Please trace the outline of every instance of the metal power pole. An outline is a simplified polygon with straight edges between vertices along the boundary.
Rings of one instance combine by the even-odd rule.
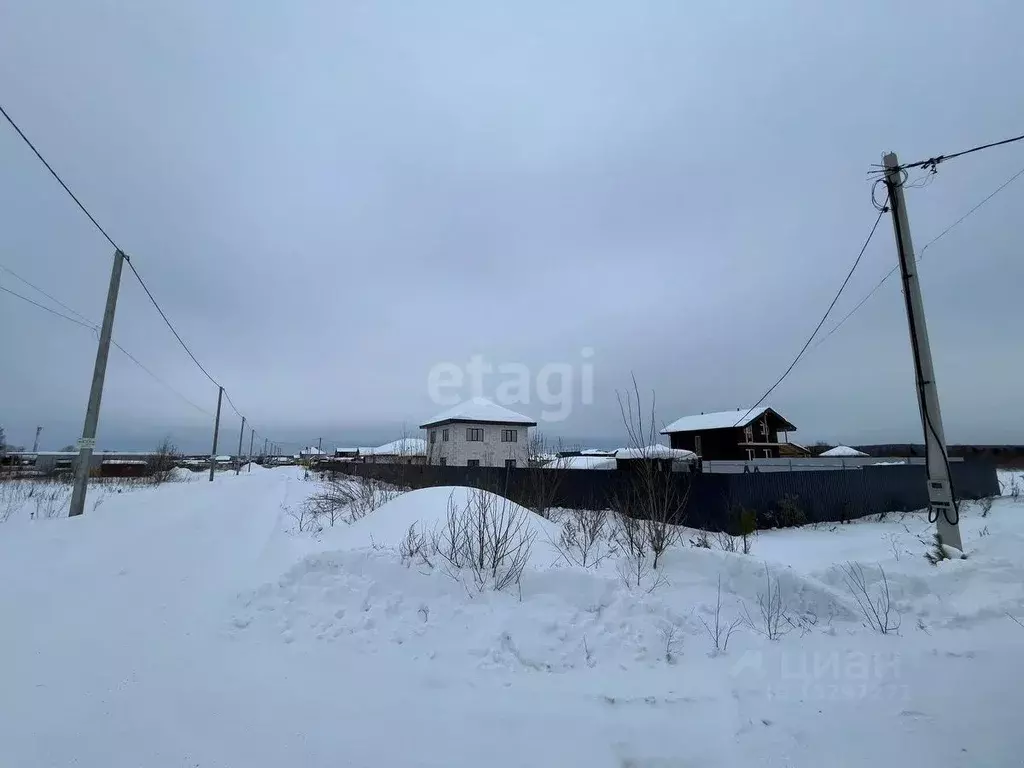
[[[903,189],[903,175],[895,152],[884,156],[885,178],[895,235],[903,284],[903,291],[914,359],[918,399],[925,439],[930,519],[937,523],[937,531],[943,544],[963,550],[958,521],[958,510],[951,483],[948,458],[930,347]]]
[[[246,422],[246,418],[243,415],[239,436],[236,464],[236,476],[240,475],[241,456],[242,444],[244,435],[244,431]]]
[[[248,473],[251,473],[252,461],[253,446],[254,440],[254,429],[250,429],[250,443],[248,455],[248,465],[247,469]]]
[[[83,514],[99,415],[106,369],[122,269],[124,258],[123,253],[118,248],[115,252],[95,363],[82,437],[78,442],[79,455],[75,471],[75,481],[69,513],[71,517]]]
[[[223,387],[219,387],[218,396],[218,401],[217,405],[212,450],[210,458],[210,466],[209,481],[213,482],[215,472],[217,451],[219,432],[219,424],[221,412],[221,408],[223,393]]]

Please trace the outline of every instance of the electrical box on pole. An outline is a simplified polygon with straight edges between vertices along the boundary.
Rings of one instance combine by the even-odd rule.
[[[885,181],[895,234],[914,361],[917,394],[925,440],[929,510],[930,519],[936,522],[941,544],[963,550],[959,527],[958,507],[950,477],[950,471],[931,353],[903,189],[905,171],[900,168],[896,154],[890,153],[884,156]]]

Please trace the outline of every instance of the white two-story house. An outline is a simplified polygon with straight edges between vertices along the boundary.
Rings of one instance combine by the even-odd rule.
[[[533,419],[500,406],[485,398],[473,398],[437,415],[420,426],[426,431],[427,463],[446,466],[528,467],[528,429],[537,425]]]

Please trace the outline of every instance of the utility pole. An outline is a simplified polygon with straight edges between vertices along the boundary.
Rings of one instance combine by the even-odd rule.
[[[41,426],[37,426],[35,434],[35,437],[32,452],[37,454],[39,447],[39,440],[41,432],[44,428]]]
[[[265,438],[264,442],[263,453],[264,460],[266,460],[268,445],[268,438]]]
[[[223,393],[223,387],[219,386],[217,407],[216,412],[215,425],[212,450],[210,458],[210,466],[209,481],[213,482],[215,472],[217,451],[219,431],[219,423],[221,412],[221,408]]]
[[[322,455],[322,442],[323,438],[319,436],[318,441],[318,453]]]
[[[251,473],[253,458],[252,460],[254,437],[254,429],[250,429],[250,443],[248,455],[248,473]]]
[[[122,269],[124,258],[123,252],[116,248],[109,284],[107,298],[101,329],[82,437],[78,442],[79,455],[75,471],[75,481],[69,513],[71,517],[83,514],[99,415],[103,388]]]
[[[934,518],[941,543],[962,551],[963,547],[958,522],[958,510],[951,483],[948,458],[931,353],[903,189],[904,172],[900,169],[896,153],[889,153],[884,156],[885,180],[893,223],[903,284],[903,291],[914,359],[918,399],[925,440],[930,518]]]
[[[243,415],[240,429],[238,445],[236,463],[236,476],[240,475],[241,452],[245,426],[246,422],[246,418]]]

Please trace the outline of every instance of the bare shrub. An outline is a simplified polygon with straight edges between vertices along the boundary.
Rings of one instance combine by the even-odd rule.
[[[607,534],[608,510],[600,510],[566,509],[561,519],[561,528],[558,541],[551,543],[567,563],[585,568],[596,567],[612,553]]]
[[[885,537],[889,543],[895,559],[898,563],[903,552],[901,546],[901,537],[896,533],[889,533]]]
[[[1022,489],[1021,483],[1019,481],[1016,475],[1012,477],[1009,486],[1009,496],[1015,500],[1019,499]]]
[[[313,511],[308,502],[297,506],[281,505],[282,512],[290,517],[295,523],[297,531],[302,532],[314,532],[319,533],[323,527],[321,520]]]
[[[371,512],[400,495],[401,491],[394,487],[372,478],[360,476],[352,477],[331,474],[323,481],[321,490],[311,495],[303,505],[305,515],[319,523],[320,527],[326,525],[332,527],[340,522],[351,523],[364,517]]]
[[[804,525],[808,522],[806,514],[800,502],[799,496],[787,493],[780,499],[776,503],[776,512],[775,519],[778,527],[796,527]]]
[[[737,539],[724,531],[715,533],[715,539],[719,549],[726,552],[731,552],[735,553],[737,550]]]
[[[721,614],[722,601],[721,575],[718,576],[717,597],[713,620],[709,622],[703,616],[698,616],[712,642],[713,648],[712,655],[717,655],[726,652],[729,641],[732,635],[742,623],[743,619],[738,617],[728,623],[723,622]]]
[[[984,519],[988,516],[992,508],[994,500],[992,496],[984,497],[978,501],[979,507],[981,511],[981,515]]]
[[[765,568],[765,591],[759,592],[757,601],[759,612],[753,617],[745,604],[743,622],[752,630],[761,634],[770,640],[777,640],[799,624],[791,618],[788,602],[782,593],[778,578],[774,576],[766,563]]]
[[[620,577],[627,588],[638,588],[650,581],[647,591],[652,591],[663,584],[665,580],[654,568],[654,554],[650,549],[650,540],[646,529],[645,522],[618,512],[616,516],[612,536],[617,549],[621,556],[617,569]]]
[[[434,533],[431,545],[444,563],[446,572],[459,581],[463,573],[468,573],[473,583],[479,591],[489,588],[500,591],[514,584],[518,585],[525,567],[529,561],[535,534],[530,528],[528,512],[506,498],[478,489],[470,491],[464,504],[457,503],[454,491],[449,498],[445,523]]]
[[[667,620],[661,625],[660,632],[663,645],[664,659],[668,664],[675,664],[678,655],[681,650],[682,640],[678,635],[679,626],[673,622]]]
[[[691,547],[697,548],[712,549],[712,543],[708,531],[701,529],[699,529],[694,536],[689,539]]]
[[[180,459],[180,453],[169,437],[165,437],[157,446],[153,452],[148,462],[148,466],[150,481],[153,485],[160,485],[171,480],[173,470]]]
[[[432,559],[436,554],[433,544],[433,540],[422,531],[417,529],[417,524],[413,522],[408,529],[405,537],[399,545],[399,553],[402,563],[408,567],[414,563],[422,564],[431,569],[434,567]]]
[[[848,590],[857,603],[865,620],[871,628],[882,634],[896,633],[901,625],[901,614],[892,601],[887,577],[883,568],[878,566],[882,582],[870,587],[861,564],[848,562],[842,569],[844,581]]]

